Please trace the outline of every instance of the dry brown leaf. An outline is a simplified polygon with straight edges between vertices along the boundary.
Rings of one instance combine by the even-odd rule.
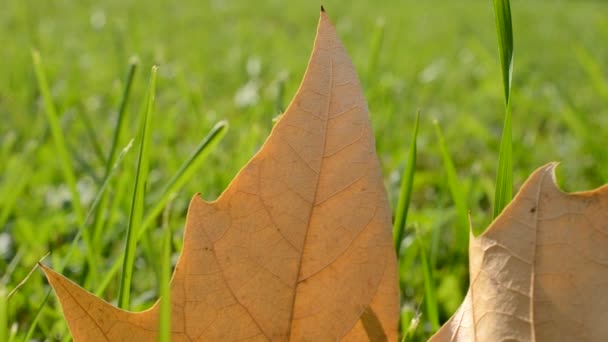
[[[240,172],[216,202],[208,203],[195,195],[188,211],[183,250],[172,279],[172,341],[204,340],[225,341],[248,340],[306,340],[310,341],[349,340],[396,340],[399,302],[396,260],[391,237],[390,213],[365,102],[355,71],[326,14],[322,12],[312,55],[303,81],[293,101],[261,149]],[[154,341],[157,329],[158,302],[149,310],[137,313],[123,311],[94,296],[48,268],[43,269],[59,298],[72,335],[76,341]]]
[[[608,185],[593,191],[569,194],[562,192],[555,183],[554,170],[557,164],[550,164],[535,171],[512,202],[483,235],[476,238],[471,237],[469,249],[470,259],[470,287],[464,302],[454,315],[429,341],[608,341],[608,252]]]

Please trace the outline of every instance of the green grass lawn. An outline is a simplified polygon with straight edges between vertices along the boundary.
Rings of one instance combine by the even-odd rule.
[[[32,63],[32,49],[39,50],[84,212],[89,209],[103,182],[130,59],[137,55],[139,62],[117,150],[121,150],[137,133],[139,114],[143,111],[151,65],[158,65],[156,106],[150,128],[150,167],[146,197],[146,211],[161,197],[162,189],[213,126],[222,119],[229,121],[230,129],[172,201],[167,224],[173,228],[173,254],[180,252],[185,211],[192,195],[200,191],[205,199],[215,199],[264,141],[276,117],[287,106],[302,77],[312,46],[318,15],[318,3],[307,1],[117,1],[55,1],[7,0],[0,11],[0,296],[14,288],[45,253],[51,252],[45,263],[55,266],[63,262],[77,233],[79,220],[62,167]],[[401,272],[405,323],[422,312],[412,338],[419,341],[433,333],[424,304],[424,278],[418,246],[425,250],[435,287],[440,321],[444,322],[459,305],[468,285],[466,246],[457,241],[459,225],[433,121],[437,119],[459,178],[460,192],[476,228],[482,230],[491,220],[497,159],[504,114],[503,92],[492,1],[406,1],[344,2],[329,0],[323,2],[358,70],[369,105],[378,150],[392,203],[396,205],[401,174],[406,162],[416,113],[420,109],[417,165],[407,231],[402,251]],[[608,181],[605,138],[608,134],[608,6],[600,1],[512,1],[515,48],[512,101],[515,190],[536,167],[555,160],[562,162],[558,174],[561,186],[568,191],[590,189]],[[111,302],[118,297],[119,275],[105,279],[123,251],[138,150],[135,146],[126,154],[106,188],[108,199],[87,221],[96,254],[87,256],[82,241],[68,260],[63,273]],[[163,235],[160,217],[138,245],[135,263],[132,309],[145,309],[158,296]],[[0,311],[8,304],[6,321],[0,313],[0,335],[7,324],[14,342],[24,339],[49,288],[40,271],[35,273],[8,301],[0,299]],[[43,308],[32,339],[65,340],[68,332],[53,296]]]

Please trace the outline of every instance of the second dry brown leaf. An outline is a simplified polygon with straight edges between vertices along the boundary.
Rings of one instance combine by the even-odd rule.
[[[302,340],[313,341],[358,340],[396,340],[399,302],[396,260],[390,233],[390,213],[365,102],[355,71],[326,14],[322,12],[312,55],[303,81],[293,101],[262,148],[240,172],[216,202],[207,203],[197,195],[193,198],[188,212],[183,249],[171,283],[172,341]],[[139,313],[123,311],[94,296],[48,268],[42,267],[59,298],[72,335],[76,341],[154,341],[158,327],[158,305]]]
[[[608,185],[593,191],[569,194],[560,191],[555,182],[554,175],[555,164],[550,164],[534,172],[511,203],[483,235],[470,239],[470,289],[461,307],[430,341],[434,342],[447,341],[608,341],[608,221]]]

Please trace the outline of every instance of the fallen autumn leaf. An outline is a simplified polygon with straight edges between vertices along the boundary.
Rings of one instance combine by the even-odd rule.
[[[550,164],[535,171],[523,186],[513,201],[482,235],[476,238],[471,237],[469,249],[470,285],[468,293],[462,305],[452,318],[429,340],[433,342],[448,341],[608,341],[608,298],[605,291],[608,285],[608,185],[592,191],[569,194],[563,192],[556,186],[554,174],[555,164]]]
[[[311,340],[396,340],[399,311],[399,297],[395,254],[391,236],[390,211],[369,120],[367,107],[355,71],[326,14],[321,13],[315,44],[304,79],[290,106],[276,125],[263,147],[239,173],[216,202],[207,203],[196,194],[190,203],[184,235],[184,245],[171,282],[172,341],[211,340]],[[60,301],[71,332],[76,341],[150,341],[156,338],[158,327],[158,302],[149,310],[135,313],[121,310],[96,297],[47,267],[42,266]]]

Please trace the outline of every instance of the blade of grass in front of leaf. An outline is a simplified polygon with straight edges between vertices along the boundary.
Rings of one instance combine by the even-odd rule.
[[[227,121],[223,120],[215,124],[211,130],[202,140],[190,156],[181,166],[174,176],[171,178],[162,191],[159,199],[155,201],[155,205],[149,212],[143,221],[137,237],[139,239],[152,224],[172,195],[190,179],[206,157],[210,152],[225,135],[229,127]]]
[[[434,124],[443,162],[444,168],[447,178],[449,190],[456,209],[457,221],[457,225],[455,235],[456,245],[458,249],[466,250],[468,247],[468,212],[466,202],[466,197],[465,192],[458,179],[457,173],[450,154],[447,148],[443,134],[439,124],[436,120],[432,123]]]
[[[163,228],[164,234],[163,238],[161,262],[160,298],[159,327],[159,342],[169,342],[171,337],[171,301],[170,280],[172,271],[171,266],[171,244],[172,232],[169,223],[170,201],[169,201],[164,211],[163,220]]]
[[[497,217],[511,200],[513,183],[512,174],[512,131],[510,98],[511,94],[513,67],[514,48],[510,0],[494,0],[494,8],[500,58],[505,100],[505,117],[503,131],[500,146],[496,180],[496,186],[494,204],[493,216]]]
[[[407,216],[411,199],[414,177],[416,166],[417,140],[420,113],[418,112],[416,115],[412,140],[408,154],[407,164],[401,178],[401,186],[397,206],[394,215],[395,219],[393,227],[393,238],[397,255],[399,255],[401,243],[402,242],[407,221]]]
[[[121,162],[126,154],[131,148],[133,141],[132,139],[118,156],[110,172],[101,187],[98,191],[85,217],[85,222],[86,222],[99,205],[102,196]],[[49,288],[46,292],[35,314],[31,324],[23,340],[23,342],[29,341],[36,327],[41,313],[50,297],[51,289]],[[80,229],[72,241],[68,252],[61,262],[56,266],[56,270],[59,274],[64,269],[78,245],[82,232],[85,228],[84,224]]]
[[[118,300],[118,307],[124,309],[128,310],[130,303],[130,293],[135,255],[137,232],[141,226],[143,218],[145,187],[147,179],[149,164],[149,134],[151,123],[151,117],[154,110],[156,86],[156,82],[157,66],[152,67],[148,91],[147,102],[141,123],[139,137],[139,150],[131,206],[125,242],[124,254]]]
[[[136,59],[132,59],[130,62],[124,87],[118,110],[116,125],[113,134],[111,146],[106,161],[106,167],[104,175],[104,180],[110,172],[114,163],[120,138],[123,134],[124,128],[125,115],[134,77],[137,68],[138,62]],[[98,245],[103,229],[104,221],[103,216],[107,206],[108,196],[104,195],[94,218],[93,239],[94,244]]]
[[[424,284],[424,291],[425,295],[424,299],[426,316],[431,325],[433,333],[440,328],[439,322],[438,305],[436,295],[436,288],[434,282],[430,265],[428,261],[426,248],[424,246],[418,234],[416,234],[416,241],[420,255],[423,270]]]

